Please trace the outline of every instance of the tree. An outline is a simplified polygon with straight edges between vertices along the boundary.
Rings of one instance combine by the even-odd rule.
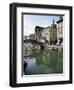
[[[28,38],[28,36],[26,34],[24,37],[24,40],[27,40]]]

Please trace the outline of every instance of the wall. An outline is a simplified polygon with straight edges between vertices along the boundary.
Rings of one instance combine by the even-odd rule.
[[[74,10],[74,0],[0,0],[0,90],[5,90],[7,89],[10,90],[14,89],[8,86],[9,82],[9,3],[16,2],[32,3],[38,3],[49,4],[53,5],[51,4],[56,5],[72,5]],[[70,85],[55,85],[45,86],[31,87],[19,88],[15,88],[18,89],[25,90],[23,89],[27,90],[25,89],[29,90],[33,90],[38,89],[36,90],[40,89],[45,90],[45,89],[50,90],[48,89],[53,90],[60,90],[58,89],[63,90],[65,90],[63,89],[70,90],[68,89],[73,90],[74,88],[74,84]]]

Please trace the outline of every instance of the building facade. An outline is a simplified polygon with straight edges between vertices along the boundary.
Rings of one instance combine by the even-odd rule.
[[[28,36],[26,34],[24,37],[24,40],[27,40],[28,38]]]
[[[35,40],[35,34],[30,34],[29,37],[30,38],[28,39]]]
[[[43,29],[42,36],[43,39],[48,41],[49,43],[50,39],[50,27],[47,27]]]
[[[57,22],[57,43],[59,44],[63,43],[63,18],[61,16],[60,18]]]
[[[55,25],[53,20],[53,24],[51,26],[45,27],[36,26],[35,29],[35,34],[36,40],[40,41],[42,39],[49,43],[50,44],[54,44],[54,46],[57,42],[57,30],[56,23]]]
[[[35,29],[35,39],[38,41],[42,39],[42,33],[44,28],[39,26],[36,26]]]
[[[53,19],[53,24],[51,25],[50,34],[50,43],[51,45],[55,45],[57,42],[57,27],[55,23],[54,25],[54,21]]]

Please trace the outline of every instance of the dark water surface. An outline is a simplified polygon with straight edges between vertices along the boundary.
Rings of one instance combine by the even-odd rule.
[[[24,74],[28,75],[41,74],[50,74],[63,73],[63,51],[59,51],[47,50],[34,50],[36,49],[32,50],[30,55],[26,57],[25,55],[24,60]]]

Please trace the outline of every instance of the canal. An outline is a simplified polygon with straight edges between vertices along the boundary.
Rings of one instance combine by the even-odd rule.
[[[45,74],[56,74],[63,73],[63,51],[54,50],[50,50],[46,49],[42,50],[33,49],[31,52],[31,54],[27,56],[24,56],[24,67],[23,71],[25,75],[30,75]]]

